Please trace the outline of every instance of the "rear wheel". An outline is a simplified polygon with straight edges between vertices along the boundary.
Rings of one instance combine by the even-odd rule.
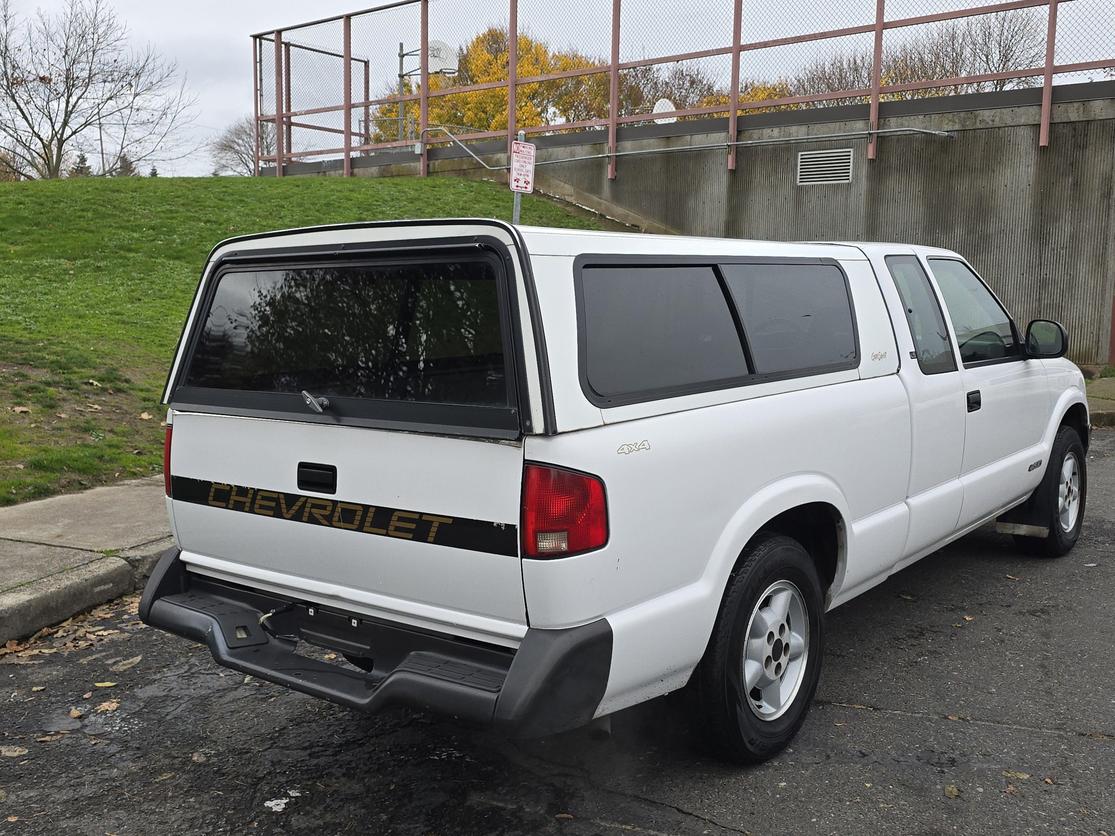
[[[695,676],[701,719],[714,745],[727,757],[740,763],[757,763],[772,757],[787,745],[804,721],[819,679],[823,641],[823,594],[816,568],[808,552],[796,541],[783,535],[761,534],[750,544],[730,578],[710,643]]]
[[[1081,533],[1087,496],[1087,481],[1086,460],[1082,442],[1074,429],[1062,425],[1055,439],[1046,473],[1038,489],[1039,506],[1045,517],[1041,524],[1048,527],[1048,535],[1043,538],[1016,536],[1016,542],[1025,552],[1052,557],[1058,557],[1068,553],[1075,545]]]

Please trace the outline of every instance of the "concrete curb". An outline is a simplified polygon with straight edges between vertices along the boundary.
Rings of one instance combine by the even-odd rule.
[[[162,553],[174,544],[170,536],[126,550],[115,555],[101,555],[90,551],[87,563],[31,582],[0,594],[0,644],[12,639],[26,638],[41,629],[61,622],[73,616],[130,592],[143,589],[150,574]]]
[[[1092,412],[1089,416],[1093,427],[1102,428],[1110,428],[1115,427],[1115,411],[1105,411],[1101,412]]]
[[[126,561],[116,557],[99,556],[75,568],[30,582],[0,595],[0,642],[30,636],[44,627],[62,622],[74,615],[125,594],[134,588],[133,569]]]

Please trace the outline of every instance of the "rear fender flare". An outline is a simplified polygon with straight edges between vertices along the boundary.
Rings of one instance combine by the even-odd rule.
[[[845,541],[838,553],[836,572],[831,588],[838,589],[842,584],[848,558],[854,547],[852,527],[846,523],[850,518],[846,496],[829,476],[817,473],[798,473],[766,485],[754,494],[739,508],[726,525],[713,551],[702,580],[708,590],[710,598],[715,596],[716,606],[706,608],[701,614],[702,621],[700,629],[706,645],[711,634],[730,575],[744,549],[752,539],[766,524],[779,515],[794,508],[811,503],[823,503],[835,507],[843,523]]]

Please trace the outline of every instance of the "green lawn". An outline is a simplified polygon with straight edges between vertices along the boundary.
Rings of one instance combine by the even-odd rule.
[[[286,227],[382,219],[445,216],[510,218],[511,196],[504,186],[451,178],[343,179],[339,178],[273,179],[209,178],[91,179],[0,184],[0,505],[160,471],[163,410],[159,402],[168,366],[204,260],[213,245],[228,236]],[[584,213],[543,198],[528,197],[522,202],[524,224],[595,227],[598,221]]]

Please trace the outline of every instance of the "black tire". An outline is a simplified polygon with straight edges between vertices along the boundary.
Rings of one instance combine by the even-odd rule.
[[[1076,431],[1068,426],[1062,426],[1056,435],[1045,474],[1034,496],[1042,521],[1038,524],[1048,526],[1048,534],[1045,538],[1016,535],[1014,539],[1019,548],[1026,553],[1049,557],[1060,557],[1072,550],[1080,536],[1086,508],[1087,490],[1087,466],[1083,445]],[[1059,504],[1062,479],[1062,470],[1068,457],[1073,457],[1079,474],[1079,508],[1074,523],[1066,530],[1062,523]]]
[[[813,698],[820,674],[823,645],[823,592],[814,562],[802,545],[792,538],[778,534],[760,533],[748,546],[730,577],[708,648],[693,678],[700,719],[712,745],[725,757],[738,763],[751,764],[765,761],[785,748],[803,723]],[[744,682],[744,645],[752,618],[772,587],[780,582],[791,584],[798,590],[808,626],[808,639],[802,642],[807,648],[796,690],[778,716],[764,720],[753,706]],[[792,631],[800,631],[800,625],[792,625]]]

